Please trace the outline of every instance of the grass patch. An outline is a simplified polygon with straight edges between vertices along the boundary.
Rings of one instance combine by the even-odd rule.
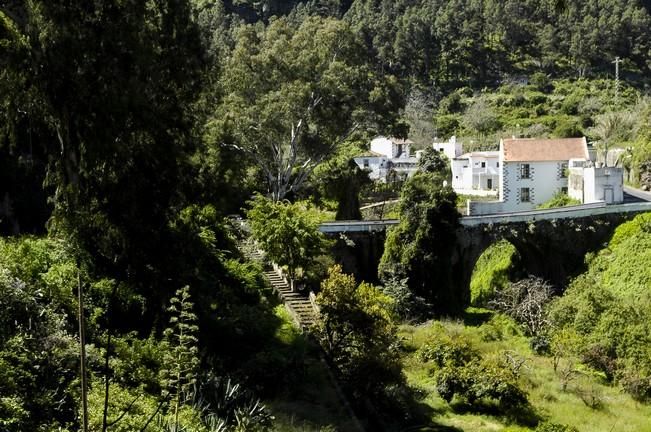
[[[404,325],[399,329],[403,348],[403,366],[409,385],[423,392],[422,403],[428,405],[434,414],[432,420],[442,428],[452,428],[451,430],[480,432],[497,431],[519,432],[535,430],[535,427],[516,424],[511,417],[465,410],[454,403],[448,405],[437,393],[435,380],[430,371],[430,366],[418,359],[417,350],[434,334],[443,330],[453,337],[464,337],[484,356],[496,356],[506,352],[525,360],[521,370],[520,386],[527,392],[530,403],[537,416],[551,422],[573,426],[582,432],[600,432],[623,431],[651,432],[651,406],[637,403],[617,387],[604,384],[598,377],[579,374],[564,393],[561,389],[561,383],[553,369],[551,358],[535,355],[529,347],[528,338],[522,335],[513,322],[508,318],[498,314],[492,315],[488,321],[476,320],[477,315],[482,316],[485,312],[476,309],[469,312],[471,327],[460,321],[431,321],[418,326]],[[590,408],[581,398],[581,394],[592,391],[603,401],[599,409]],[[424,428],[416,430],[442,430]]]

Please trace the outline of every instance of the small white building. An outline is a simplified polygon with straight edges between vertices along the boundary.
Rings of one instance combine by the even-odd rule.
[[[370,149],[371,150],[353,158],[360,168],[369,170],[369,177],[373,180],[385,181],[395,179],[403,179],[414,174],[417,169],[417,158],[411,156],[411,146],[413,142],[407,139],[388,138],[380,136],[371,141]]]
[[[458,157],[451,160],[452,180],[452,187],[458,193],[467,194],[471,194],[477,191],[497,191],[499,183],[499,152],[495,151],[487,151],[485,152],[476,152],[466,153]]]
[[[381,178],[386,178],[386,171],[388,156],[384,155],[370,150],[355,157],[354,159],[358,166],[362,169],[369,171],[369,177],[373,180],[377,180]]]
[[[444,154],[449,159],[451,168],[452,178],[452,186],[455,191],[460,194],[496,194],[498,189],[499,181],[499,152],[495,151],[472,152],[463,154],[463,148],[462,143],[458,142],[454,136],[447,142],[434,142],[432,145],[434,149]]]
[[[452,136],[448,142],[437,142],[435,141],[432,145],[433,149],[443,153],[450,161],[462,155],[463,151],[462,143],[456,140],[456,136]]]
[[[593,161],[569,160],[569,169],[568,195],[573,198],[579,200],[583,203],[590,203],[603,201],[608,204],[620,203],[624,201],[623,190],[623,169],[615,167],[595,167]]]
[[[585,138],[545,139],[532,139],[514,138],[501,140],[499,155],[500,168],[499,175],[499,201],[489,202],[468,202],[468,215],[476,215],[513,212],[531,210],[551,199],[557,192],[563,192],[578,199],[583,203],[602,201],[609,203],[623,202],[623,171],[617,168],[595,168]]]
[[[397,159],[401,158],[403,159],[411,157],[411,146],[413,141],[406,139],[389,138],[381,136],[373,139],[370,145],[370,150],[384,155],[392,159]]]

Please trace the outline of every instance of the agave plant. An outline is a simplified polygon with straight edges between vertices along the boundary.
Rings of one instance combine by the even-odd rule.
[[[212,432],[266,431],[270,428],[273,418],[261,400],[230,378],[210,376],[204,379],[197,390],[198,397],[194,404],[196,410],[200,412],[205,426]]]

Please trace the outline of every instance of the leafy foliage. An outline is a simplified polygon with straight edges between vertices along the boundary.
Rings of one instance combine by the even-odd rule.
[[[296,28],[283,18],[275,20],[266,28],[247,26],[239,30],[236,45],[225,69],[221,82],[225,96],[211,121],[216,128],[226,131],[224,144],[230,145],[242,151],[260,170],[271,198],[275,201],[282,200],[288,194],[297,192],[314,169],[330,155],[359,128],[365,130],[378,124],[390,125],[402,99],[399,85],[395,78],[375,74],[366,61],[361,41],[345,22],[310,16]]]
[[[649,306],[648,280],[645,276],[647,270],[649,231],[649,214],[642,214],[618,227],[607,248],[603,250],[590,262],[588,271],[574,280],[564,295],[552,304],[550,314],[551,320],[559,330],[577,333],[576,351],[583,360],[609,377],[615,377],[636,399],[645,400],[651,396],[649,382],[651,367],[649,360]]]
[[[316,258],[324,252],[328,244],[324,236],[318,229],[320,218],[318,211],[306,207],[301,203],[275,202],[258,195],[250,202],[251,208],[247,213],[253,236],[265,252],[270,260],[281,266],[287,267],[289,277],[292,282],[296,280],[300,271],[315,263]]]
[[[372,184],[367,172],[359,168],[353,159],[361,150],[358,145],[342,145],[336,154],[315,169],[304,192],[314,200],[329,199],[336,201],[336,220],[357,220],[362,219],[360,208],[360,194],[362,190]]]
[[[413,320],[420,321],[430,316],[430,312],[431,306],[421,297],[416,296],[409,288],[408,283],[408,279],[404,279],[400,280],[393,277],[392,279],[386,280],[380,290],[393,300],[394,310],[397,316],[402,320]]]
[[[549,422],[543,422],[536,427],[535,431],[538,432],[578,432],[578,428],[573,427],[561,424]]]
[[[471,279],[470,285],[471,297],[470,301],[473,306],[485,306],[494,296],[496,292],[502,290],[509,284],[509,280],[513,272],[515,262],[518,258],[517,252],[514,246],[509,242],[502,240],[490,246],[482,253],[475,265]]]
[[[3,94],[2,122],[20,154],[36,148],[47,164],[45,179],[48,195],[54,204],[54,214],[49,227],[68,234],[69,239],[94,255],[98,264],[116,272],[128,263],[147,274],[147,264],[140,261],[141,257],[157,257],[151,247],[163,240],[167,213],[180,188],[188,146],[187,107],[191,103],[198,79],[198,41],[187,2],[171,0],[164,2],[107,1],[90,5],[72,4],[65,1],[12,2],[3,4],[2,37],[3,69],[7,71],[11,90]],[[24,119],[15,117],[18,108],[26,114]]]
[[[348,390],[358,400],[368,397],[377,399],[381,398],[387,386],[403,382],[397,349],[397,330],[392,313],[392,300],[378,289],[366,283],[358,285],[352,276],[344,274],[339,266],[330,268],[329,277],[321,283],[321,292],[317,295],[316,302],[320,309],[319,317],[314,329],[315,334],[326,354],[343,379]]]
[[[540,204],[537,208],[543,209],[547,209],[561,207],[576,205],[582,204],[580,200],[569,197],[566,193],[558,192],[557,191],[551,199],[544,203]]]
[[[474,409],[480,409],[483,404],[496,402],[500,410],[507,411],[516,408],[523,407],[528,404],[526,393],[520,388],[518,370],[507,366],[502,360],[490,357],[483,357],[477,349],[464,336],[457,334],[450,334],[441,326],[437,326],[431,337],[420,347],[416,354],[418,359],[432,365],[431,373],[435,376],[437,392],[449,404],[455,396],[463,399]]]
[[[628,59],[624,67],[632,72],[643,73],[647,70],[649,15],[648,10],[639,2],[556,1],[515,0],[497,1],[450,0],[437,2],[425,1],[362,0],[354,2],[346,17],[367,39],[369,48],[383,67],[407,77],[413,77],[420,85],[427,86],[434,82],[438,87],[453,88],[469,84],[476,88],[491,86],[498,82],[538,73],[577,77],[592,76],[612,70],[611,61],[617,56]],[[629,29],[628,35],[640,44],[627,44],[624,28]]]
[[[450,170],[450,163],[446,156],[442,153],[438,151],[431,147],[427,147],[423,152],[418,162],[418,166],[419,170],[426,172],[435,173],[444,173]]]

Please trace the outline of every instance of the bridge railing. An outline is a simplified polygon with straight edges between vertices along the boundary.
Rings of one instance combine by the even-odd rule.
[[[461,217],[460,223],[465,226],[474,226],[483,224],[498,223],[506,223],[527,222],[539,220],[549,220],[556,219],[577,218],[616,213],[623,213],[651,211],[651,202],[611,205],[607,205],[603,202],[594,203],[548,209],[543,209],[490,215]]]
[[[385,220],[357,221],[341,221],[325,222],[320,225],[319,230],[323,233],[342,233],[349,232],[382,231],[384,230],[389,226],[397,225],[400,221],[396,219],[387,219]]]
[[[548,209],[542,209],[489,215],[460,217],[460,224],[464,226],[474,226],[483,224],[527,222],[541,220],[577,218],[616,213],[635,213],[651,211],[651,202],[647,202],[612,205],[607,205],[603,202]],[[324,233],[368,232],[383,231],[399,223],[398,219],[385,219],[387,220],[363,221],[341,221],[325,222],[320,225],[319,230]]]

